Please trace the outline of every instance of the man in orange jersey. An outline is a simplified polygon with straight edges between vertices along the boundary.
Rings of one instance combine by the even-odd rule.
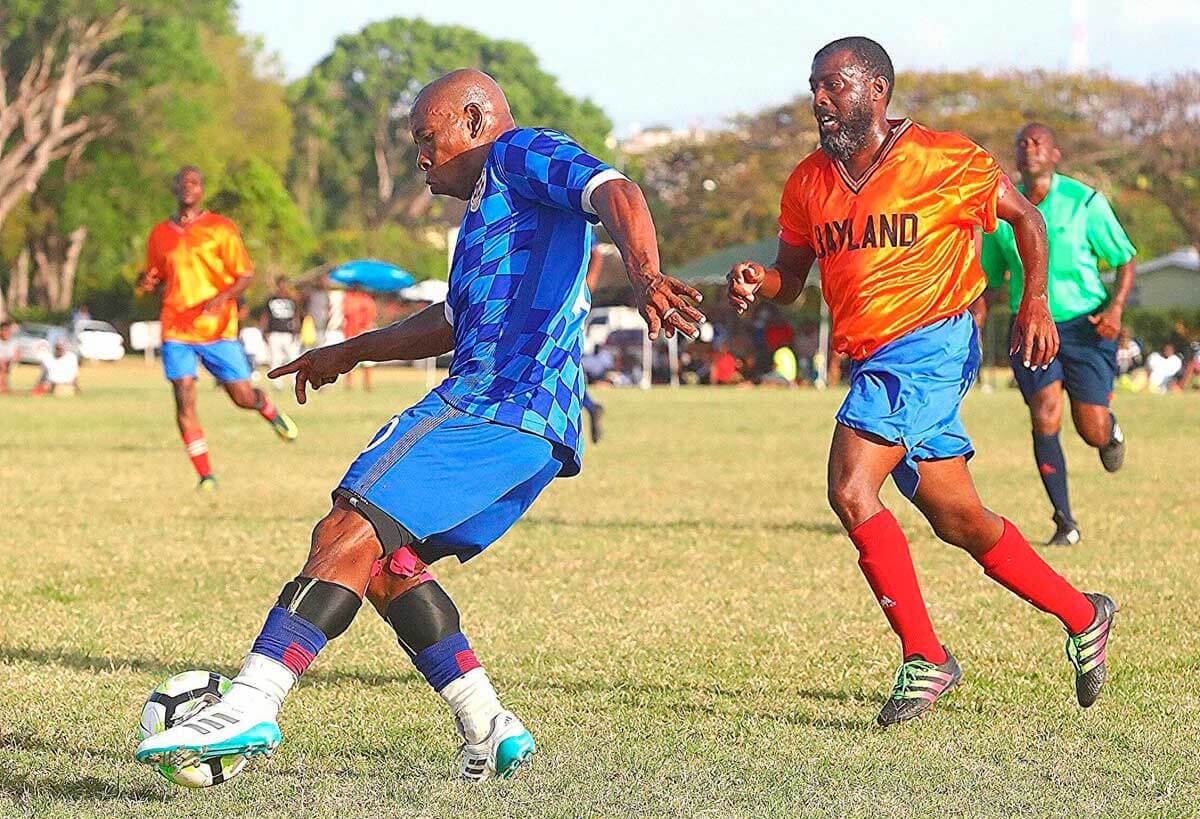
[[[1046,298],[1047,239],[1041,214],[1010,185],[992,157],[962,135],[932,131],[908,120],[889,120],[885,114],[895,81],[891,60],[881,46],[865,37],[850,37],[828,44],[815,55],[810,82],[821,147],[797,165],[782,193],[778,255],[769,269],[750,261],[737,264],[729,275],[729,300],[739,313],[759,297],[790,304],[799,296],[814,260],[820,265],[824,295],[833,314],[833,349],[852,358],[849,392],[837,416],[828,466],[828,499],[859,551],[859,566],[902,645],[903,660],[892,691],[877,719],[884,726],[919,716],[961,679],[960,667],[934,633],[920,590],[905,537],[892,513],[881,504],[878,494],[888,474],[928,519],[938,537],[969,552],[993,580],[1064,623],[1079,704],[1090,707],[1106,679],[1105,648],[1116,606],[1108,596],[1080,593],[1042,560],[1012,523],[982,506],[965,463],[974,452],[957,410],[975,377],[980,357],[977,328],[967,308],[986,286],[975,250],[974,229],[995,230],[999,218],[1012,226],[1025,271],[1025,292],[1013,326],[1012,346],[1027,368],[1045,367],[1054,359],[1059,343]]]
[[[250,382],[251,370],[238,340],[237,300],[253,280],[253,268],[240,235],[232,221],[203,209],[204,183],[200,170],[189,165],[178,172],[173,185],[178,207],[176,215],[153,228],[148,241],[146,268],[136,284],[141,293],[163,288],[161,317],[164,371],[174,391],[177,423],[190,458],[199,476],[199,488],[206,491],[217,488],[209,460],[207,443],[196,410],[196,379],[199,362],[222,384],[235,405],[257,411],[284,440],[294,440],[299,432],[294,422]]]

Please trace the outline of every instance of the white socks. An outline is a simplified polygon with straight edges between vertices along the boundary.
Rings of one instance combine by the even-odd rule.
[[[455,717],[461,735],[467,744],[478,744],[489,736],[494,718],[504,710],[483,668],[475,668],[446,685],[439,693],[448,704]]]
[[[240,710],[261,713],[274,720],[283,701],[297,680],[296,675],[284,665],[273,659],[263,655],[251,653],[245,659],[242,667],[229,690],[222,699],[223,703]]]

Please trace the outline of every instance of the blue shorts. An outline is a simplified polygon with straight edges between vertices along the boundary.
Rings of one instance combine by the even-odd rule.
[[[970,458],[975,451],[959,417],[959,406],[977,376],[981,356],[976,323],[968,312],[913,331],[883,346],[866,359],[851,363],[849,392],[837,415],[837,422],[906,448],[904,459],[891,471],[894,482],[903,494],[911,500],[919,485],[918,461],[964,456]]]
[[[418,541],[414,551],[427,563],[451,554],[464,561],[478,554],[508,530],[563,468],[551,442],[534,434],[464,413],[432,393],[385,424],[353,463],[335,492],[364,500],[410,532]]]
[[[232,340],[222,340],[206,343],[190,343],[168,340],[162,345],[162,360],[166,378],[173,381],[188,377],[196,377],[198,373],[197,361],[202,362],[206,370],[222,383],[251,379],[251,369],[245,353],[239,342]]]
[[[1046,370],[1034,370],[1025,367],[1020,352],[1010,357],[1012,372],[1027,404],[1038,391],[1056,382],[1063,382],[1065,389],[1073,402],[1103,406],[1110,406],[1117,369],[1116,353],[1118,345],[1116,339],[1106,339],[1098,334],[1087,313],[1056,324],[1060,340],[1059,353]]]

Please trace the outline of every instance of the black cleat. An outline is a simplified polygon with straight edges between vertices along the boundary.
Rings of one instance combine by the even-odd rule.
[[[939,666],[927,661],[918,654],[905,660],[898,670],[892,693],[877,717],[878,725],[885,727],[918,717],[931,708],[936,701],[961,681],[961,669],[952,654],[943,646],[948,656]]]
[[[1088,708],[1097,700],[1107,679],[1106,655],[1107,643],[1111,634],[1113,620],[1118,609],[1114,601],[1106,595],[1095,593],[1084,593],[1093,605],[1096,613],[1091,625],[1078,634],[1069,634],[1066,644],[1066,654],[1075,671],[1075,684],[1077,699],[1081,707]]]
[[[605,412],[603,405],[594,402],[591,410],[589,410],[591,437],[592,444],[598,444],[602,438],[603,432],[602,420]]]
[[[1046,545],[1059,546],[1072,546],[1081,542],[1081,533],[1076,522],[1057,510],[1053,517],[1056,527],[1056,531]]]
[[[1105,470],[1110,473],[1114,473],[1121,469],[1125,459],[1126,447],[1123,433],[1114,416],[1112,422],[1112,428],[1109,441],[1098,449],[1100,460]]]

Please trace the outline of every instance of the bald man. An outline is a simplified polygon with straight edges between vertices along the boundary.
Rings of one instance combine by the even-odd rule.
[[[328,641],[346,631],[366,596],[393,630],[415,667],[448,704],[463,742],[460,776],[469,781],[511,776],[535,749],[533,739],[517,717],[504,708],[461,629],[459,612],[427,567],[442,557],[470,560],[507,531],[554,478],[575,475],[581,467],[582,327],[591,299],[585,282],[593,224],[602,223],[619,249],[650,335],[697,334],[699,293],[660,272],[654,225],[640,189],[559,131],[516,127],[501,88],[484,73],[467,69],[446,75],[422,90],[409,117],[419,165],[432,192],[469,201],[453,257],[448,298],[397,324],[311,352],[269,374],[274,377],[295,373],[297,401],[305,403],[307,388],[328,385],[361,362],[423,359],[455,351],[449,377],[421,401],[388,421],[360,453],[333,494],[333,508],[314,530],[309,558],[296,578],[286,584],[225,699],[176,727],[145,740],[136,751],[140,762],[181,766],[228,754],[268,755],[281,740],[275,717],[286,694]]]
[[[1070,398],[1072,419],[1079,436],[1098,451],[1103,468],[1110,473],[1121,469],[1125,455],[1125,439],[1110,406],[1117,369],[1116,355],[1123,310],[1134,283],[1136,252],[1104,195],[1079,181],[1056,172],[1062,157],[1054,130],[1040,123],[1029,123],[1016,137],[1017,166],[1023,180],[1017,189],[1037,207],[1046,221],[1049,245],[1048,278],[1049,307],[1061,341],[1057,357],[1047,367],[1030,369],[1015,355],[1010,364],[1031,415],[1034,459],[1046,492],[1052,504],[1055,530],[1047,544],[1069,546],[1079,543],[1082,536],[1069,502],[1066,463],[1060,440],[1064,388]],[[1012,230],[1002,223],[998,231],[984,236],[981,259],[992,295],[1008,281],[1010,304],[1015,317],[1024,289],[1024,270]],[[1118,272],[1115,292],[1108,294],[1097,267],[1101,259]],[[987,301],[980,300],[976,315],[981,319]]]

